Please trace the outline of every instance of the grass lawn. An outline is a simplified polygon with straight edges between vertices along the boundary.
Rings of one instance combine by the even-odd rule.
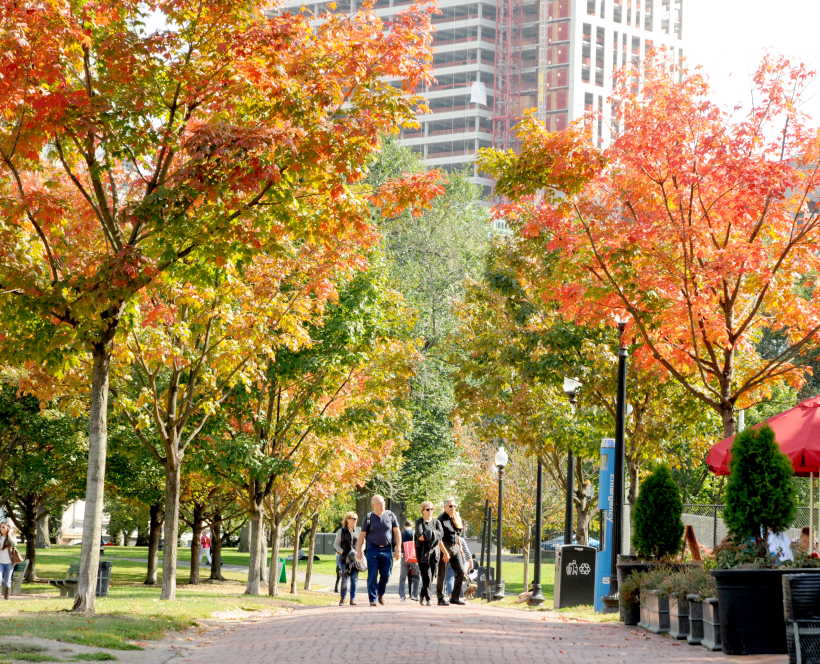
[[[73,599],[59,597],[57,589],[43,583],[23,584],[23,594],[28,596],[0,608],[10,610],[0,614],[0,639],[7,635],[31,635],[90,646],[117,649],[139,649],[141,643],[162,638],[166,631],[181,630],[197,624],[198,619],[210,618],[217,612],[274,610],[308,604],[329,604],[338,601],[332,594],[300,590],[297,596],[284,593],[276,598],[264,596],[256,597],[244,595],[246,573],[223,573],[230,581],[187,586],[188,568],[178,570],[177,600],[172,602],[160,601],[161,588],[142,586],[145,575],[145,563],[117,559],[106,548],[106,558],[113,560],[110,597],[96,599],[96,616],[88,617],[69,613]],[[49,550],[37,550],[37,578],[64,578],[68,566],[79,559],[79,547],[56,547]],[[129,546],[128,554],[135,549]]]

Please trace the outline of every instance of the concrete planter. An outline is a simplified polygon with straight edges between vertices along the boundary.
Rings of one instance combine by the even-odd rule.
[[[669,604],[669,597],[660,595],[660,591],[656,590],[652,590],[648,592],[647,600],[648,624],[647,630],[656,634],[669,631],[670,627]]]
[[[648,593],[641,593],[639,597],[640,605],[640,612],[639,610],[640,619],[636,626],[646,629],[650,628],[649,627],[649,612],[647,603],[648,601]]]
[[[707,598],[702,602],[703,610],[703,627],[704,635],[701,644],[708,649],[714,651],[722,650],[719,604],[717,598]]]
[[[696,594],[689,594],[687,598],[689,613],[689,633],[687,637],[687,642],[691,645],[700,645],[704,636],[703,611],[703,601],[699,599]]]
[[[679,598],[675,593],[669,597],[669,634],[672,638],[681,639],[686,639],[690,633],[689,604],[686,598]]]

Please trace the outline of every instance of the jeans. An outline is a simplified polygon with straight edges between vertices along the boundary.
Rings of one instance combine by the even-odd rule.
[[[389,577],[392,570],[393,560],[393,549],[389,546],[383,547],[369,546],[366,551],[368,568],[368,577],[367,584],[369,600],[372,603],[376,602],[378,596],[382,596],[386,593],[386,588]]]
[[[437,584],[437,595],[439,600],[444,600],[444,585],[447,568],[452,567],[454,574],[454,582],[453,587],[449,595],[451,597],[460,598],[465,572],[466,566],[463,560],[460,546],[457,544],[452,545],[445,545],[450,555],[449,563],[445,563],[442,555],[439,561]]]
[[[406,579],[409,579],[410,594],[411,598],[418,598],[420,579],[419,565],[415,563],[408,563],[403,557],[401,560],[401,569],[399,583],[399,596],[404,601],[406,597]]]
[[[340,592],[342,602],[344,601],[347,594],[348,586],[349,584],[350,592],[350,601],[354,603],[357,591],[359,570],[354,567],[352,571],[348,574],[344,571],[342,572]]]
[[[0,588],[5,581],[5,585],[10,588],[12,585],[12,579],[14,568],[14,563],[2,563],[0,566]]]

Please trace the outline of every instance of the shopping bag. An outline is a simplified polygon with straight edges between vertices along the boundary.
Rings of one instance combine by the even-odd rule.
[[[418,561],[416,555],[415,546],[413,541],[408,541],[403,543],[403,551],[406,562],[411,563],[417,563]]]

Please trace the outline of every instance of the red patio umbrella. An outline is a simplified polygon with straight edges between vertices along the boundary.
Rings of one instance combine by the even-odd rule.
[[[788,456],[792,463],[796,475],[811,478],[810,487],[810,542],[814,542],[814,475],[820,473],[820,395],[801,402],[795,407],[774,416],[765,421],[774,431],[776,440],[782,452]],[[707,465],[712,472],[719,475],[729,475],[730,448],[734,440],[733,436],[720,441],[712,447],[707,457]],[[759,427],[762,423],[754,426]]]
[[[772,428],[781,451],[787,455],[791,461],[796,475],[806,477],[820,473],[820,395],[803,401],[793,408],[773,416],[766,421]],[[730,448],[734,440],[733,436],[720,441],[712,447],[707,457],[707,465],[712,472],[719,475],[729,475]]]

